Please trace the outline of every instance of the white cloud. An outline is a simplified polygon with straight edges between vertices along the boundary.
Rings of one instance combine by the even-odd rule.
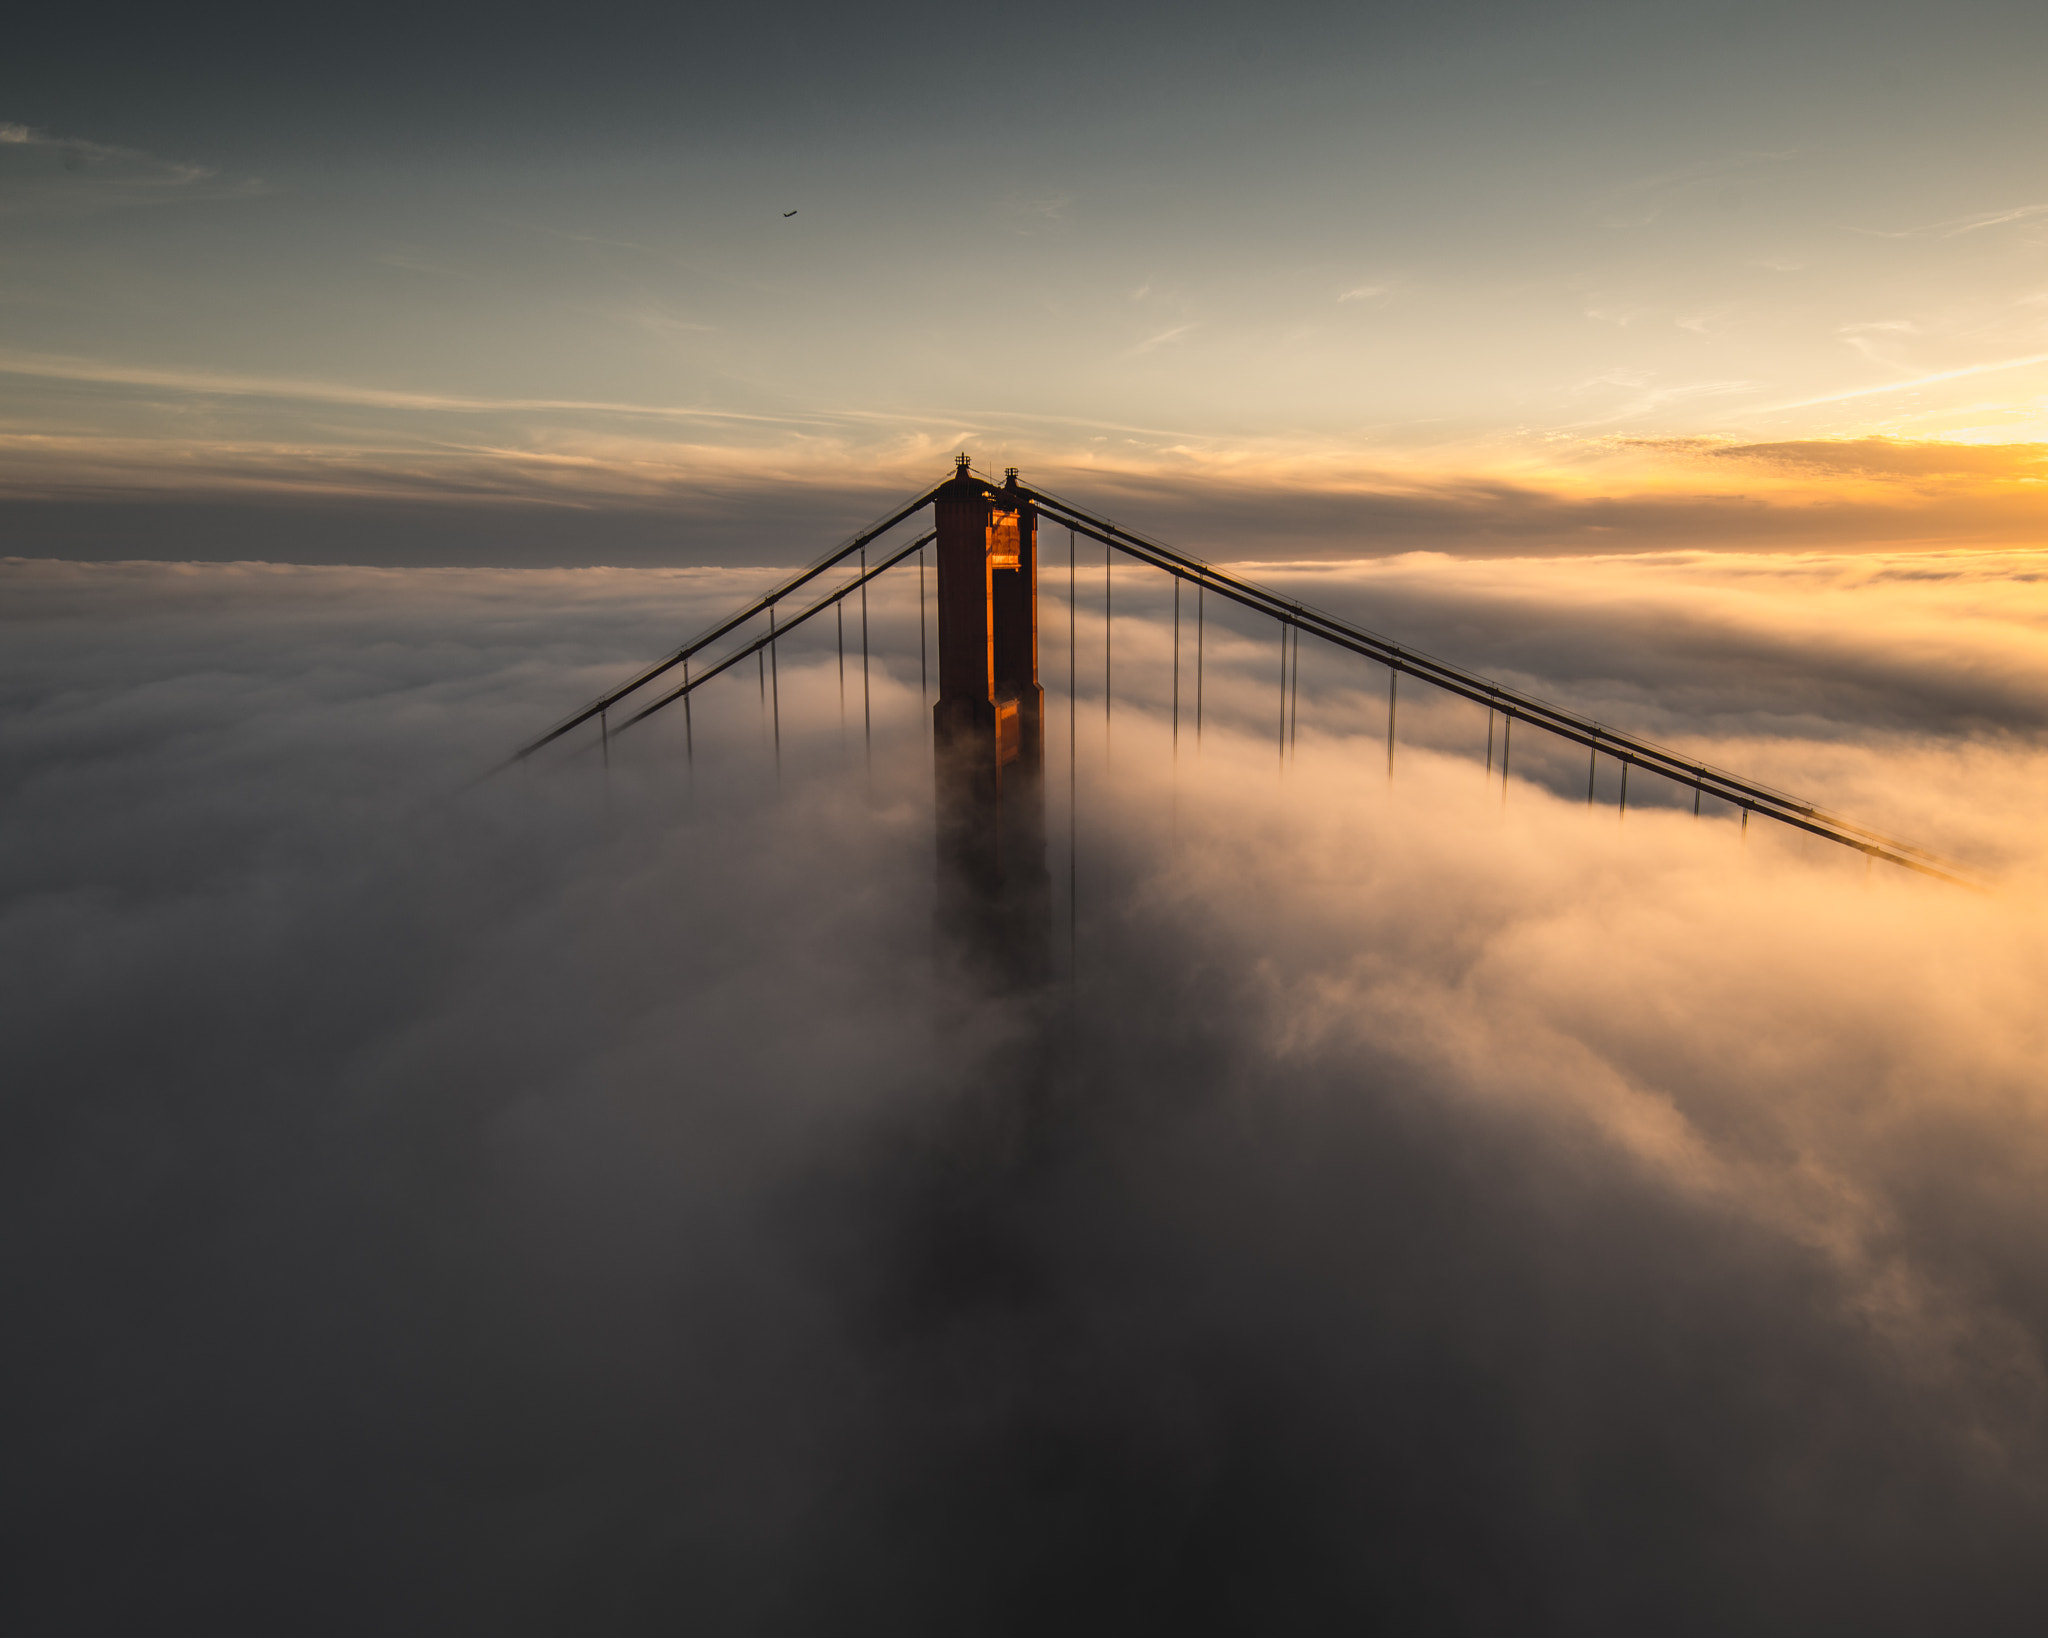
[[[1968,219],[1946,230],[1940,237],[1954,237],[1988,228],[2031,219],[2048,212],[2048,203],[2036,203],[2007,209]]]
[[[223,180],[214,168],[78,138],[55,136],[18,123],[0,124],[0,150],[13,150],[12,156],[0,152],[0,212],[85,213],[101,209],[199,199],[253,197],[273,190],[258,179]]]
[[[1192,321],[1156,334],[1139,343],[1129,351],[1128,356],[1146,353],[1161,347],[1178,342],[1190,333],[1199,328],[1201,321]]]

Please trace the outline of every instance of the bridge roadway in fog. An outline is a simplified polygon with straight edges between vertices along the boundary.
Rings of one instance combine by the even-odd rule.
[[[1968,886],[1979,885],[1962,866],[1814,805],[1412,649],[1309,605],[1292,600],[1096,515],[1044,490],[1015,483],[992,491],[1032,507],[1038,518],[1058,524],[1130,558],[1338,648],[1384,665],[1390,671],[1390,711],[1394,678],[1405,675],[1502,714],[1510,728],[1519,722],[1589,750],[1589,767],[1602,754],[1695,791],[1695,804],[1709,796],[1756,815],[1920,873]],[[867,564],[866,553],[873,543],[935,501],[943,484],[919,494],[697,637],[565,718],[516,752],[506,765],[526,758],[595,718],[607,738],[676,702],[922,551],[935,537],[931,531]],[[775,618],[783,602],[854,557],[861,563],[856,576],[782,621]],[[697,655],[765,615],[771,629],[693,675],[688,665]],[[683,681],[637,707],[616,729],[609,724],[610,713],[680,667]]]

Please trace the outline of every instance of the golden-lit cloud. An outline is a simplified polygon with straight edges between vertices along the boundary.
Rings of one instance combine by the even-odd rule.
[[[113,363],[83,355],[0,354],[16,405],[0,419],[0,494],[28,500],[343,498],[472,506],[673,512],[742,507],[748,494],[807,492],[828,508],[837,494],[855,518],[928,483],[957,448],[991,468],[1016,463],[1030,480],[1148,518],[1154,532],[1219,555],[1371,555],[1418,548],[1487,553],[1644,550],[1664,546],[1766,547],[2029,544],[2041,537],[2048,444],[1886,435],[1769,438],[1564,431],[1422,439],[1274,433],[1240,436],[981,406],[939,412],[828,403],[786,412],[677,402],[440,392],[280,373]],[[1712,383],[1692,389],[1642,388],[1684,402],[1714,397]]]
[[[2048,444],[2022,443],[1989,445],[1868,437],[1859,439],[1809,440],[1712,446],[1708,451],[1714,458],[1824,474],[1911,479],[1959,478],[2038,482],[2047,476]]]

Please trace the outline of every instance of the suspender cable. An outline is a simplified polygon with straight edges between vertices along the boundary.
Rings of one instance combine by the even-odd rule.
[[[771,681],[774,758],[776,775],[779,784],[781,772],[779,716],[779,666],[777,662],[777,636],[775,611],[772,606],[768,612],[770,635],[768,654]]]
[[[1077,536],[1070,528],[1069,587],[1069,674],[1068,683],[1069,717],[1069,948],[1070,1025],[1078,1010],[1078,921],[1078,842],[1077,666]]]
[[[1195,717],[1197,750],[1201,746],[1203,717],[1204,641],[1205,585],[1197,581],[1197,670],[1195,696]]]
[[[1625,747],[1635,760],[1677,783],[1711,782],[1715,795],[1746,812],[1759,812],[1783,824],[1861,851],[1872,850],[1885,861],[1965,886],[1980,886],[1960,865],[1750,780],[1682,758],[1646,739],[1620,733],[1579,714],[1395,644],[1374,633],[1294,601],[1092,515],[1039,489],[1030,492],[1046,515],[1147,565],[1176,573],[1260,614],[1290,619],[1332,645],[1414,674],[1448,693],[1482,703],[1492,700],[1514,715],[1563,740],[1597,750],[1602,743]]]
[[[1284,770],[1286,758],[1287,738],[1288,668],[1288,651],[1289,627],[1283,622],[1279,624],[1280,647],[1279,708],[1278,725],[1278,755],[1280,767]]]
[[[1289,756],[1292,761],[1298,739],[1299,670],[1300,640],[1301,634],[1298,627],[1292,627],[1292,655],[1289,700],[1289,719],[1288,742]]]
[[[934,538],[928,533],[897,549],[871,569],[864,569],[860,578],[824,596],[781,625],[779,634],[784,635],[864,587],[867,581],[874,579],[905,561]],[[732,652],[702,672],[642,708],[620,726],[622,732],[679,700],[686,700],[693,691],[752,655],[758,656],[770,640],[764,635]]]
[[[861,578],[859,583],[862,656],[862,674],[865,752],[869,777],[872,782],[872,735],[869,660],[869,639],[866,550],[863,546],[860,554]]]
[[[821,557],[788,580],[621,685],[582,708],[515,752],[509,760],[521,760],[627,697],[650,682],[734,632],[931,503],[938,489],[933,487],[895,509],[867,529]]]
[[[1180,693],[1180,622],[1181,580],[1176,575],[1173,579],[1173,667],[1172,680],[1171,743],[1173,760],[1177,764]]]
[[[1393,779],[1395,759],[1397,693],[1399,669],[1389,664],[1389,689],[1387,719],[1387,744],[1386,751],[1387,777],[1390,785]]]

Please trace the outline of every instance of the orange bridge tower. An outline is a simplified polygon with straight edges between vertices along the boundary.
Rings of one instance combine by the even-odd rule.
[[[994,489],[971,474],[967,455],[960,455],[954,477],[935,492],[939,672],[934,731],[941,924],[991,978],[1027,983],[1043,981],[1049,961],[1049,884],[1045,856],[1043,690],[1038,677],[1037,508],[1010,468],[1004,486]]]

